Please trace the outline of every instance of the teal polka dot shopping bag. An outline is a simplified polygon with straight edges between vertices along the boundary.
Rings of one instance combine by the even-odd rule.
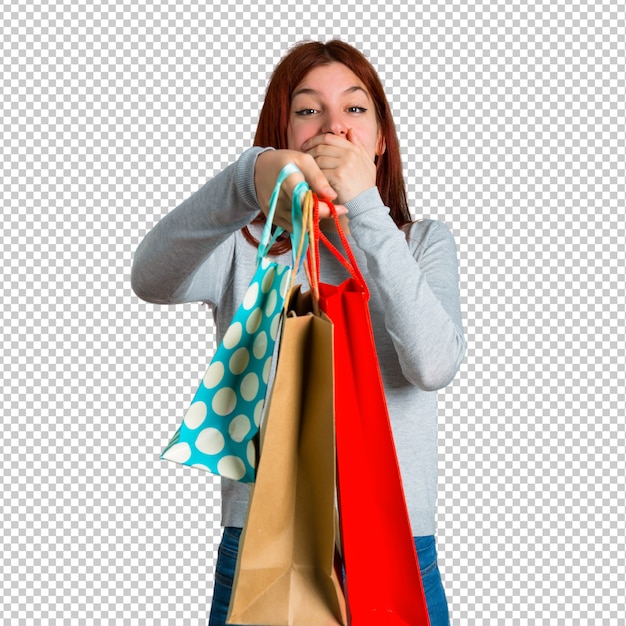
[[[305,247],[309,241],[303,229],[301,199],[309,186],[303,181],[294,188],[292,206],[292,265],[288,266],[268,259],[268,251],[284,229],[277,227],[271,235],[272,223],[281,186],[288,176],[299,171],[295,164],[289,164],[280,173],[270,201],[270,208],[257,253],[257,267],[244,298],[211,361],[180,426],[161,455],[162,459],[205,470],[224,477],[245,482],[254,482],[256,466],[256,440],[266,397],[275,345],[278,336],[285,298],[290,289],[294,266],[305,255],[297,250],[301,241]]]

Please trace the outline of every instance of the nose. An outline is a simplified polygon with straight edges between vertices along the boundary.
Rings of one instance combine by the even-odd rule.
[[[325,119],[322,130],[322,134],[330,133],[336,135],[346,135],[347,129],[344,123],[339,115],[328,114]]]

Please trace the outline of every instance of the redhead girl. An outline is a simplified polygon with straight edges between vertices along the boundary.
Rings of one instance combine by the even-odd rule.
[[[448,625],[448,608],[437,564],[435,529],[437,486],[437,391],[451,382],[464,356],[466,346],[461,321],[456,245],[449,229],[437,220],[412,221],[408,208],[397,137],[387,99],[375,70],[360,52],[341,41],[308,42],[295,46],[278,64],[268,86],[253,146],[164,218],[149,232],[135,253],[131,283],[137,295],[148,302],[170,304],[202,300],[213,309],[218,342],[222,337],[245,293],[255,269],[256,247],[277,175],[288,162],[295,162],[302,174],[291,174],[283,186],[275,221],[290,230],[291,192],[303,176],[313,190],[333,201],[370,291],[370,312],[401,473],[432,626]],[[222,478],[222,523],[224,531],[218,554],[210,626],[224,626],[229,602],[240,534],[246,515],[250,486]],[[320,263],[323,283],[339,284],[347,277],[343,268],[322,246]],[[338,248],[341,244],[326,206],[320,206],[321,227]],[[277,241],[273,250],[282,262],[290,263],[289,239]],[[304,275],[295,281],[307,284]]]

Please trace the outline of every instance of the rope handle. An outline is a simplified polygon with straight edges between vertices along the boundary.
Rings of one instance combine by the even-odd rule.
[[[367,299],[369,299],[369,290],[365,281],[359,269],[355,258],[337,214],[336,208],[332,202],[325,197],[321,197],[322,201],[329,206],[333,218],[343,247],[348,258],[347,260],[341,253],[328,239],[322,232],[319,225],[319,197],[313,193],[314,205],[314,235],[309,250],[313,247],[319,261],[319,242],[321,241],[326,247],[344,267],[358,284],[363,291]],[[319,262],[317,265],[317,280],[319,283]]]

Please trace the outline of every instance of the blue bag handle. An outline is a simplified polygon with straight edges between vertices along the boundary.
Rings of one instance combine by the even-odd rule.
[[[265,225],[259,243],[256,260],[258,264],[266,255],[276,240],[285,230],[281,227],[276,227],[273,236],[271,231],[281,186],[288,176],[301,171],[294,163],[288,163],[280,172],[270,199],[270,205]],[[302,208],[302,198],[310,186],[304,181],[300,181],[294,188],[292,196],[292,232],[290,236],[292,244],[292,268],[296,263],[296,255],[304,236],[304,246],[308,245],[308,234],[303,223]],[[304,255],[301,255],[301,265]]]

